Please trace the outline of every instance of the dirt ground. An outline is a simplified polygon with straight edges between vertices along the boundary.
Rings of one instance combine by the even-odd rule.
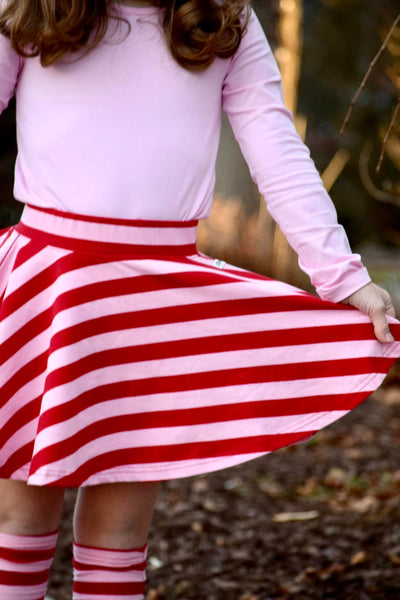
[[[219,473],[165,483],[157,505],[149,547],[147,600],[276,600],[400,600],[400,391],[397,365],[387,385],[350,414],[320,433],[309,442],[281,450],[252,462]],[[75,494],[72,489],[67,494],[60,538],[48,593],[55,600],[71,600],[71,517]]]

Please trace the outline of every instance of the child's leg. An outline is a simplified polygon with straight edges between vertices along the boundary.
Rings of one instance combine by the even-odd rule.
[[[5,480],[0,480],[0,532],[21,535],[35,535],[53,532],[57,529],[63,506],[64,488],[29,486],[23,481]]]
[[[121,483],[81,488],[78,495],[74,518],[74,579],[73,596],[74,600],[110,600],[127,598],[137,600],[144,598],[145,574],[147,547],[147,538],[159,485],[154,482],[148,483]]]
[[[27,486],[25,482],[0,480],[0,599],[5,600],[40,600],[44,598],[49,574],[50,565],[54,554],[57,536],[56,531],[61,513],[64,490],[55,488],[45,488]]]

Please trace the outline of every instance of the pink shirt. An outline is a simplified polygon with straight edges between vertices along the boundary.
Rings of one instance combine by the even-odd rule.
[[[82,58],[64,61],[48,68],[42,68],[38,58],[21,59],[11,48],[8,40],[0,36],[0,110],[4,109],[12,95],[16,92],[18,153],[16,165],[14,195],[23,203],[83,214],[132,219],[168,220],[206,219],[210,212],[215,181],[215,164],[219,141],[222,109],[226,112],[249,168],[270,211],[299,255],[301,268],[307,272],[321,297],[338,302],[370,281],[358,255],[352,254],[343,229],[338,225],[335,210],[305,147],[295,130],[292,116],[283,103],[280,77],[273,55],[254,10],[247,31],[235,56],[229,59],[217,58],[205,72],[191,72],[181,67],[171,56],[166,46],[157,7],[113,6],[131,22],[132,32],[127,36],[127,26],[111,20],[105,41]]]

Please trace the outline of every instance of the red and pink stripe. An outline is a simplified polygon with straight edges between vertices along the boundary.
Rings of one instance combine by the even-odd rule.
[[[32,536],[14,535],[0,532],[0,598],[7,600],[44,600],[51,563],[55,550],[57,533]]]
[[[2,388],[0,403],[0,477],[30,480],[31,484],[72,486],[120,481],[158,480],[186,476],[231,466],[306,438],[347,413],[377,388],[400,353],[400,342],[384,345],[376,341],[369,319],[351,307],[326,302],[286,284],[221,263],[195,252],[196,222],[162,223],[91,218],[26,207],[20,224],[0,236],[1,283],[0,326],[0,384]],[[395,338],[400,339],[400,324],[393,320],[391,327]]]
[[[74,555],[73,562],[74,571],[73,600],[121,600],[125,598],[131,600],[142,600],[144,596],[146,575],[147,544],[141,548],[130,550],[113,550],[85,546],[74,543],[73,550]]]

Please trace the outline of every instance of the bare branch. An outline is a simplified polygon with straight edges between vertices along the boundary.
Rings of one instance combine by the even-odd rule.
[[[360,155],[359,166],[360,178],[366,190],[372,197],[381,202],[394,205],[400,208],[400,196],[388,193],[378,188],[373,182],[369,172],[369,163],[372,151],[373,145],[372,141],[367,141],[364,146]]]
[[[387,131],[385,137],[383,141],[380,155],[378,163],[376,168],[376,172],[380,171],[381,166],[384,156],[388,140],[391,133],[394,127],[400,108],[400,98],[399,96],[397,104],[394,111]]]
[[[343,134],[348,124],[354,106],[360,94],[365,87],[367,81],[376,63],[380,57],[386,47],[388,42],[397,26],[400,21],[400,12],[399,14],[393,23],[382,45],[378,51],[376,55],[370,64],[368,69],[364,77],[351,102],[345,118],[340,130],[340,134]]]

